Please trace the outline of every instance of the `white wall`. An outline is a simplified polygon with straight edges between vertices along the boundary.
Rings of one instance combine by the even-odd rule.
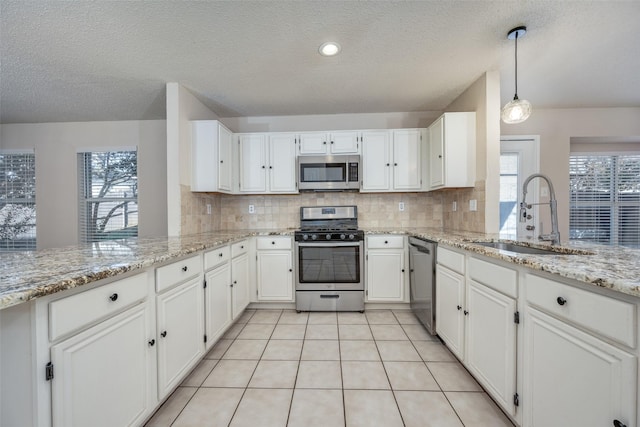
[[[148,121],[84,122],[29,124],[3,124],[0,128],[0,149],[34,149],[36,156],[36,212],[38,249],[63,246],[78,243],[78,196],[77,155],[78,149],[95,148],[138,147],[139,211],[139,236],[144,237],[166,235],[166,213],[166,126],[163,120]]]
[[[190,186],[191,178],[191,133],[189,120],[217,120],[218,116],[207,107],[185,88],[177,83],[167,83],[166,106],[167,111],[166,132],[166,191],[167,235],[172,236],[179,236],[181,232],[181,207],[182,203],[181,196],[181,186]]]
[[[397,112],[385,113],[351,114],[307,115],[220,118],[220,121],[235,132],[269,132],[343,130],[389,129],[400,128],[415,128],[426,127],[441,115],[441,111],[427,111],[423,112]]]
[[[570,146],[572,138],[579,140],[589,138],[597,138],[600,142],[609,139],[615,143],[621,140],[630,141],[640,141],[640,108],[595,108],[573,109],[536,109],[534,104],[534,111],[528,120],[519,124],[502,124],[501,129],[502,135],[540,135],[540,172],[549,176],[553,183],[558,200],[559,227],[563,240],[568,240],[569,220],[569,164]],[[544,223],[544,230],[550,230],[550,223]]]

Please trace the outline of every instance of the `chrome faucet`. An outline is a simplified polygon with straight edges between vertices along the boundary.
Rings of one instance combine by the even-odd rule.
[[[559,244],[560,242],[560,237],[557,214],[557,202],[553,185],[548,177],[542,174],[533,174],[525,179],[523,186],[523,194],[522,201],[520,204],[520,222],[526,222],[527,218],[526,210],[533,205],[526,203],[527,187],[531,180],[537,177],[544,179],[547,183],[549,188],[550,196],[549,204],[550,208],[552,231],[548,234],[543,234],[539,235],[539,240],[550,241],[552,245]]]

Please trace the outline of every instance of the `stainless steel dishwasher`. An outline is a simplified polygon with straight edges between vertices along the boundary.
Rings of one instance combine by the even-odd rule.
[[[410,296],[410,303],[411,309],[430,334],[435,335],[435,293],[436,289],[435,284],[435,259],[437,244],[434,242],[413,237],[409,237]]]

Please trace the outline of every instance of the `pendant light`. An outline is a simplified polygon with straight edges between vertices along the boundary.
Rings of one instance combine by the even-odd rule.
[[[513,100],[508,103],[502,108],[501,117],[504,123],[511,124],[520,123],[526,120],[530,116],[532,109],[530,102],[526,100],[522,100],[518,98],[517,89],[517,46],[518,38],[523,37],[526,33],[526,26],[519,26],[509,31],[507,38],[510,40],[515,40],[515,94]]]

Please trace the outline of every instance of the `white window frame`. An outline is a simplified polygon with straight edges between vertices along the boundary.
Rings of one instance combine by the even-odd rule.
[[[619,217],[620,209],[627,206],[637,207],[640,202],[634,201],[623,201],[619,200],[618,193],[616,189],[619,178],[617,167],[617,158],[627,156],[640,157],[640,152],[634,151],[602,152],[598,151],[592,152],[586,152],[579,151],[570,153],[570,162],[576,157],[590,157],[615,158],[609,184],[610,192],[610,196],[609,200],[590,200],[574,201],[574,194],[570,187],[569,214],[569,229],[570,239],[574,240],[593,241],[597,243],[605,244],[607,243],[593,239],[571,237],[573,233],[574,229],[571,212],[574,207],[610,208],[609,233],[609,245],[619,245],[620,224]]]
[[[34,184],[34,189],[33,198],[24,198],[0,199],[0,209],[3,209],[7,205],[20,205],[32,207],[34,211],[33,222],[33,237],[32,242],[17,246],[11,243],[13,239],[5,239],[0,247],[0,252],[24,251],[35,250],[37,247],[37,216],[35,211],[36,209],[36,195],[35,182]],[[6,156],[17,155],[29,155],[33,156],[33,169],[32,174],[35,181],[36,169],[35,149],[0,149],[0,155]]]
[[[86,157],[97,153],[126,152],[136,152],[137,156],[137,147],[119,147],[97,148],[89,149],[81,149],[77,150],[78,156],[78,191],[79,213],[78,218],[79,236],[80,242],[86,243],[106,240],[96,237],[95,230],[91,230],[87,217],[89,211],[88,206],[93,203],[112,202],[132,202],[138,205],[138,197],[137,190],[135,196],[124,197],[122,196],[99,197],[87,196],[89,190],[87,186],[86,175]],[[133,234],[129,233],[123,233],[121,237],[137,237],[137,232]],[[140,159],[136,156],[136,170]],[[139,220],[139,212],[137,216]]]

